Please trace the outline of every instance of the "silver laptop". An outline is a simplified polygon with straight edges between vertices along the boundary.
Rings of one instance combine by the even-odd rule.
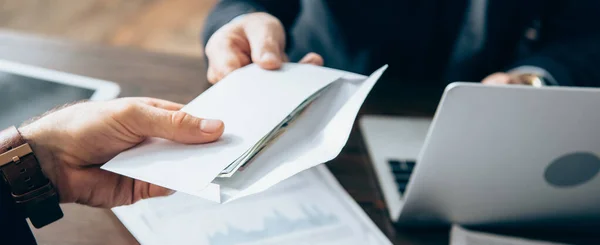
[[[400,224],[423,225],[456,223],[466,225],[497,225],[555,223],[576,223],[595,222],[600,220],[600,109],[600,89],[552,87],[536,88],[525,86],[489,86],[471,83],[452,83],[446,90],[433,119],[399,117],[365,116],[360,119],[360,126],[392,219]]]

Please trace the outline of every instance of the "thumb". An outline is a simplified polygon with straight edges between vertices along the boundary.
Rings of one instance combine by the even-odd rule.
[[[171,111],[149,106],[143,106],[143,109],[139,111],[136,121],[137,132],[140,136],[149,137],[157,137],[188,144],[194,144],[212,142],[216,140],[223,134],[224,128],[223,122],[219,120],[205,119],[195,117],[182,111]]]
[[[261,67],[265,69],[279,69],[281,66],[283,61],[285,41],[285,32],[283,26],[279,20],[272,16],[267,14],[256,16],[256,19],[247,22],[244,26],[244,30],[247,38],[250,45],[252,62],[256,63]]]

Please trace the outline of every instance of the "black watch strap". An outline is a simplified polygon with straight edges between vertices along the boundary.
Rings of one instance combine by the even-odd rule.
[[[31,148],[22,137],[18,130],[14,126],[0,132],[0,173],[5,181],[10,187],[11,193],[18,207],[28,219],[29,218],[34,227],[40,228],[57,220],[63,217],[62,211],[59,205],[59,197],[54,187],[44,174],[34,153]]]

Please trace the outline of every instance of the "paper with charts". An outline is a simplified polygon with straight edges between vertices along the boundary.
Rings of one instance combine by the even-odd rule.
[[[368,94],[387,66],[375,71],[370,77],[312,65],[287,63],[278,71],[269,71],[252,64],[237,70],[190,102],[182,110],[198,117],[220,119],[225,122],[225,132],[220,140],[211,144],[195,145],[185,145],[159,139],[152,139],[137,147],[120,154],[102,167],[107,170],[217,202],[222,203],[260,192],[302,171],[335,158],[346,143],[358,112]]]
[[[225,204],[219,204],[200,198],[182,193],[176,193],[172,196],[143,200],[133,205],[114,208],[114,213],[141,244],[216,245],[271,245],[282,244],[291,245],[295,244],[330,245],[384,245],[392,244],[339,184],[325,166],[319,166],[303,172],[278,184],[266,191]]]

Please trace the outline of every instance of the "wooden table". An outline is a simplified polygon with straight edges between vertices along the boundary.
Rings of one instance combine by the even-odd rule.
[[[120,84],[122,89],[121,96],[150,96],[182,103],[188,102],[209,87],[206,78],[206,65],[204,59],[146,52],[144,51],[69,43],[64,41],[47,39],[0,30],[0,59],[4,59],[116,82]],[[339,157],[327,164],[340,182],[391,240],[396,244],[448,244],[448,229],[407,230],[403,229],[396,230],[387,216],[387,211],[376,182],[373,171],[358,131],[354,129],[348,143]],[[109,210],[92,208],[74,204],[64,204],[63,209],[66,215],[62,220],[34,232],[40,244],[80,245],[103,244],[138,244],[133,237]]]

